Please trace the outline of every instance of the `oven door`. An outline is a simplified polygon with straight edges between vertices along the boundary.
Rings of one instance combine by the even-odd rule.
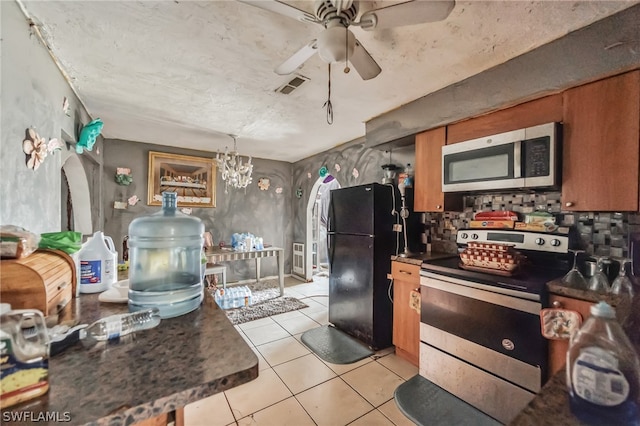
[[[547,344],[540,331],[539,313],[541,308],[540,302],[528,300],[475,287],[474,283],[430,273],[421,273],[420,374],[437,385],[495,418],[506,423],[522,410],[541,388],[543,377],[546,377]]]

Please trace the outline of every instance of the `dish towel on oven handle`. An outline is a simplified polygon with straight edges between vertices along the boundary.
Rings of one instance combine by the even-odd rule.
[[[582,323],[582,317],[579,312],[571,310],[555,308],[547,308],[541,310],[540,314],[541,324],[541,331],[544,338],[555,340],[568,340],[573,333],[579,329]]]

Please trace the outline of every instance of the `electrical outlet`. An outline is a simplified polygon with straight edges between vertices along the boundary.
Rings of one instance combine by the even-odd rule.
[[[393,227],[393,231],[396,232],[402,232],[402,225],[400,224],[394,224]]]
[[[392,280],[393,278],[392,274],[391,273],[387,273],[387,279]]]

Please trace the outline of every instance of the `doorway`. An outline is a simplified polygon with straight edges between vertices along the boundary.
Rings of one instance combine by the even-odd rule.
[[[306,215],[305,267],[305,280],[311,281],[314,275],[323,276],[329,276],[329,264],[327,244],[327,220],[330,198],[330,191],[341,187],[339,182],[331,174],[324,177],[319,177],[313,186],[309,196]]]

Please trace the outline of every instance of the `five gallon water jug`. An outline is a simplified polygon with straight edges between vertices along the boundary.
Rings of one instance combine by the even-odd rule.
[[[47,392],[49,388],[48,375],[48,335],[42,311],[32,309],[12,310],[10,304],[2,303],[0,309],[0,408],[5,408],[41,395]]]
[[[604,301],[590,307],[591,315],[577,332],[572,335],[567,356],[567,384],[570,396],[570,407],[573,414],[586,424],[601,425],[640,425],[640,412],[638,407],[640,387],[640,365],[634,349],[615,316],[615,310]]]
[[[134,311],[155,307],[159,309],[161,318],[171,318],[193,311],[199,306],[203,298],[203,287],[201,275],[201,250],[203,246],[204,226],[200,219],[177,212],[177,194],[173,192],[163,192],[162,210],[152,215],[134,219],[129,226],[129,310]]]
[[[79,291],[82,293],[94,293],[108,290],[109,286],[117,281],[117,253],[110,237],[105,237],[101,231],[98,231],[84,244],[79,252],[80,266],[80,279]]]

